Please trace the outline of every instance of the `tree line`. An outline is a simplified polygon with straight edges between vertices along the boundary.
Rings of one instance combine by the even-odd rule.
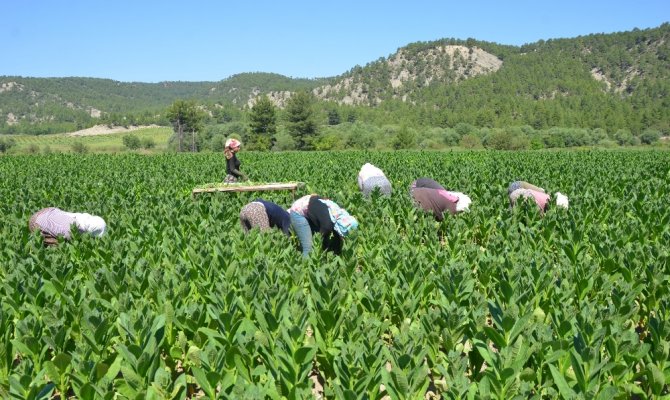
[[[226,139],[232,137],[242,140],[246,149],[264,151],[279,150],[414,149],[442,149],[451,147],[513,150],[591,146],[611,147],[618,146],[652,145],[659,143],[663,133],[657,129],[648,128],[636,133],[626,128],[609,130],[602,128],[571,128],[561,127],[539,128],[528,125],[508,127],[481,127],[465,122],[459,122],[452,127],[422,126],[388,121],[380,126],[358,119],[357,108],[323,107],[310,92],[300,91],[290,97],[284,109],[280,109],[266,96],[260,96],[247,113],[222,112],[216,117],[207,113],[195,101],[178,101],[172,104],[166,113],[175,133],[170,141],[174,151],[222,151]]]
[[[182,150],[210,147],[222,136],[233,134],[245,135],[250,146],[256,148],[321,148],[346,144],[365,148],[371,136],[378,142],[375,146],[394,147],[393,140],[398,130],[432,138],[419,142],[431,146],[440,141],[425,132],[444,132],[443,144],[451,145],[457,126],[474,126],[481,143],[486,144],[491,132],[522,132],[533,146],[567,146],[592,140],[572,139],[585,135],[573,133],[587,130],[594,137],[618,143],[632,144],[646,142],[657,133],[662,137],[670,134],[670,70],[667,66],[670,55],[670,25],[666,23],[657,28],[543,41],[521,46],[507,46],[474,40],[443,39],[438,41],[414,43],[402,48],[405,58],[402,67],[417,77],[396,88],[391,85],[392,68],[388,58],[381,58],[364,66],[357,66],[339,77],[318,79],[297,79],[264,73],[239,74],[219,82],[195,82],[127,83],[91,78],[38,78],[0,77],[0,85],[21,85],[0,93],[0,133],[44,134],[73,131],[99,124],[114,126],[151,125],[170,126],[174,124],[173,105],[183,101],[196,110],[199,124],[192,122],[177,135],[175,145]],[[459,78],[448,71],[444,76],[430,75],[436,69],[444,68],[448,58],[428,58],[426,53],[446,44],[484,49],[503,61],[502,67],[494,73]],[[368,102],[354,103],[344,101],[353,94],[344,86],[327,94],[316,90],[348,79],[367,96]],[[269,95],[279,93],[289,98],[286,104],[273,103]],[[362,126],[370,133],[348,136]],[[312,110],[308,119],[304,115],[306,108]],[[563,132],[559,137],[548,137],[558,131]],[[93,116],[97,109],[101,117]]]

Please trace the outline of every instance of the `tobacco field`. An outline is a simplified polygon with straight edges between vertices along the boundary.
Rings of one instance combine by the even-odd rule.
[[[670,152],[585,150],[524,152],[385,152],[239,153],[242,169],[254,182],[306,182],[297,195],[316,193],[333,199],[359,220],[359,230],[345,240],[341,257],[322,252],[317,234],[313,253],[303,261],[295,241],[277,231],[244,235],[238,217],[241,207],[259,196],[289,208],[291,192],[191,194],[191,189],[225,178],[224,154],[100,155],[60,154],[0,157],[0,399],[184,399],[188,398],[267,399],[653,399],[670,398]],[[31,214],[46,206],[101,215],[108,223],[108,233],[100,239],[76,233],[72,241],[48,248],[26,228]],[[407,188],[418,177],[429,177],[472,198],[471,212],[448,217],[442,224],[412,205]],[[559,191],[570,197],[570,210],[550,208],[543,218],[531,204],[509,209],[506,186],[515,179],[536,183],[552,193]],[[366,161],[381,168],[393,184],[393,196],[364,199],[358,192],[356,175]]]

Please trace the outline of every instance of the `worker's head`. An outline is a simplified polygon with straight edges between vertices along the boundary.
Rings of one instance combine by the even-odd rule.
[[[456,205],[456,208],[457,212],[469,211],[469,206],[470,206],[472,202],[471,198],[467,195],[463,193],[459,192],[453,192],[451,193],[457,197],[458,197],[458,201]]]
[[[74,218],[75,224],[80,231],[85,232],[97,237],[100,237],[104,235],[106,231],[106,224],[103,218],[93,215],[86,213],[75,213]]]
[[[569,203],[568,197],[563,194],[557,191],[556,196],[556,205],[563,208],[568,209]]]
[[[241,142],[239,140],[232,138],[226,140],[225,145],[225,149],[234,152],[240,151],[239,150],[241,146]]]

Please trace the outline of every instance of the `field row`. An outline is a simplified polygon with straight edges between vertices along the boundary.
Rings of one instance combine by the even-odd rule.
[[[320,394],[327,398],[416,399],[430,392],[439,398],[661,398],[667,396],[670,373],[669,253],[670,233],[670,153],[656,151],[488,152],[429,152],[239,153],[243,171],[255,182],[306,181],[302,192],[330,197],[358,219],[360,229],[345,241],[341,257],[316,249],[303,261],[294,241],[277,231],[244,235],[237,216],[242,206],[260,194],[249,192],[205,194],[192,199],[190,189],[225,177],[225,162],[222,154],[106,155],[59,155],[0,157],[0,279],[0,398],[50,398],[57,393],[84,399],[105,398],[304,398]],[[70,243],[47,249],[26,229],[29,215],[46,205],[100,215],[108,222],[108,234],[100,239],[79,235]],[[436,223],[432,216],[414,208],[407,188],[417,177],[429,177],[472,198],[471,211]],[[570,196],[570,210],[551,209],[541,218],[534,207],[509,209],[506,186],[514,180],[526,180]],[[365,161],[382,168],[393,185],[393,196],[364,199],[357,190],[356,174]],[[292,200],[288,192],[265,192],[262,197],[288,207]]]

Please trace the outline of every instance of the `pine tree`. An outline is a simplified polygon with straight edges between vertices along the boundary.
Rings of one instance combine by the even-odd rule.
[[[177,100],[169,107],[166,113],[166,116],[173,126],[174,131],[178,141],[178,151],[180,152],[184,150],[184,136],[185,132],[190,132],[192,136],[191,151],[197,151],[195,141],[196,133],[201,130],[204,118],[204,113],[196,108],[195,102],[191,101]]]
[[[309,150],[313,149],[313,140],[317,133],[317,125],[315,121],[314,113],[312,108],[314,99],[308,92],[300,91],[291,96],[287,103],[286,110],[286,115],[287,119],[286,126],[289,133],[293,138],[296,144],[297,150]]]
[[[249,116],[250,120],[249,125],[251,131],[247,146],[249,149],[270,150],[275,142],[275,136],[277,131],[276,120],[276,108],[270,99],[265,95],[258,98],[252,108]]]

